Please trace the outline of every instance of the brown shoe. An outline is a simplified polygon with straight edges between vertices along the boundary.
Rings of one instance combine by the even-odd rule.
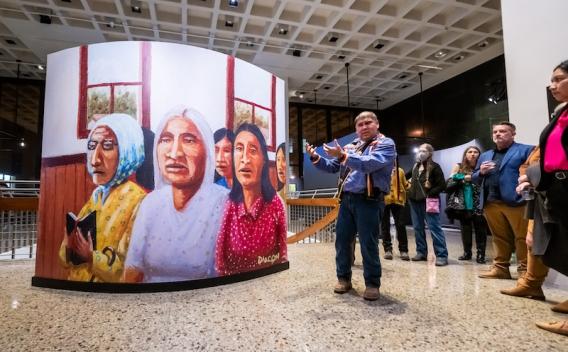
[[[339,294],[343,294],[348,292],[352,287],[352,285],[350,281],[343,280],[339,279],[334,288],[334,292]]]
[[[518,297],[524,297],[544,301],[545,297],[541,287],[536,288],[532,287],[522,286],[518,286],[508,289],[504,289],[500,290],[501,293],[507,295]]]
[[[378,300],[380,296],[379,289],[380,288],[374,287],[367,287],[364,292],[363,297],[365,300],[372,301]]]
[[[483,272],[478,276],[479,278],[498,279],[510,279],[512,278],[508,269],[503,269],[493,266],[491,269]]]
[[[565,321],[542,322],[536,322],[536,326],[542,329],[559,334],[563,335],[568,336],[568,320],[563,320]]]
[[[565,301],[560,303],[559,303],[551,307],[551,310],[555,312],[561,313],[568,314],[568,300]]]

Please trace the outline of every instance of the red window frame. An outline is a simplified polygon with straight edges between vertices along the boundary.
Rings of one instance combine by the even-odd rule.
[[[114,112],[114,91],[116,86],[140,86],[142,91],[141,94],[141,103],[142,109],[141,113],[142,127],[150,128],[150,80],[151,58],[150,42],[140,42],[140,57],[141,81],[129,82],[112,82],[88,85],[88,46],[85,45],[80,47],[80,63],[79,102],[77,124],[77,137],[80,139],[86,139],[91,131],[87,127],[87,107],[88,89],[98,87],[110,87],[110,112]]]
[[[255,118],[255,108],[261,108],[270,112],[271,116],[270,127],[271,139],[271,143],[267,145],[267,151],[276,152],[276,77],[272,74],[271,83],[271,106],[267,107],[247,100],[235,97],[234,87],[235,83],[234,75],[235,65],[235,58],[232,56],[228,56],[227,65],[227,98],[226,125],[228,129],[234,130],[234,106],[236,101],[252,105],[252,121],[254,124]]]

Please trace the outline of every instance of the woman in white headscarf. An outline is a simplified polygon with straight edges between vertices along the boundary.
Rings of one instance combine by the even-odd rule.
[[[109,114],[96,122],[90,133],[87,143],[87,169],[97,187],[76,218],[82,219],[95,211],[96,227],[94,232],[82,233],[79,227],[64,236],[59,253],[60,261],[64,267],[69,269],[68,279],[73,281],[118,282],[123,274],[124,261],[134,221],[139,205],[146,193],[141,187],[128,179],[141,165],[144,160],[143,134],[141,128],[135,120],[127,114]]]
[[[216,276],[215,267],[215,243],[227,196],[228,190],[213,183],[214,167],[213,135],[203,116],[195,110],[184,107],[177,107],[167,114],[157,128],[154,149],[154,164],[155,190],[149,194],[141,204],[138,217],[134,225],[132,240],[127,256],[125,274],[123,278],[124,282],[169,282],[191,280]]]

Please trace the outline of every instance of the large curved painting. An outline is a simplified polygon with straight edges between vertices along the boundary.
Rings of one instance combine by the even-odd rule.
[[[39,235],[34,285],[77,289],[119,291],[125,287],[135,291],[200,287],[235,281],[286,269],[287,261],[285,204],[279,191],[286,182],[285,173],[277,169],[278,154],[285,139],[286,89],[284,81],[265,71],[241,60],[208,50],[184,45],[153,42],[115,42],[68,49],[48,56],[42,159]]]

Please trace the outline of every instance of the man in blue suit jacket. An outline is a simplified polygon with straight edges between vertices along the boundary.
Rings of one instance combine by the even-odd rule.
[[[493,138],[496,148],[483,153],[480,157],[472,177],[473,182],[481,184],[483,195],[483,210],[493,237],[494,258],[492,268],[478,276],[482,278],[511,279],[509,268],[510,264],[510,258],[514,250],[516,252],[519,276],[526,272],[527,254],[527,247],[525,242],[528,220],[524,218],[524,199],[514,191],[518,182],[519,168],[526,160],[535,146],[521,144],[514,142],[516,131],[515,125],[509,122],[501,122],[493,126]]]

